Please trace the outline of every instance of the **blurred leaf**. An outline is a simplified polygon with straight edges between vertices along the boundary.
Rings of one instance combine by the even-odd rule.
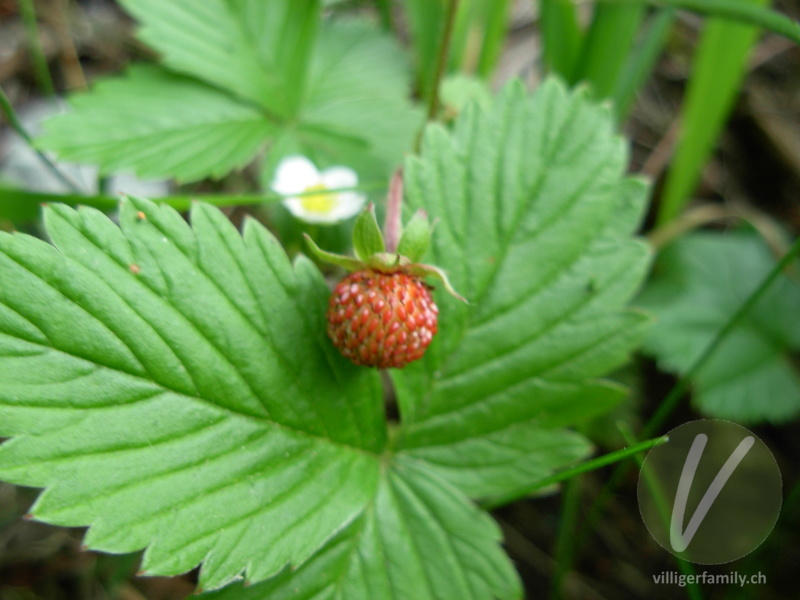
[[[740,84],[746,70],[749,52],[759,32],[755,27],[718,18],[708,20],[703,31],[696,53],[681,116],[681,132],[670,170],[667,175],[658,213],[658,223],[663,224],[677,217],[692,195],[703,168],[712,152],[717,139],[730,113],[740,89]],[[737,2],[764,5],[767,0],[737,0]]]
[[[222,585],[242,575],[254,581],[272,576],[288,564],[301,564],[364,509],[377,489],[384,432],[382,391],[376,372],[357,368],[341,357],[325,337],[324,315],[328,290],[319,272],[305,259],[292,266],[280,245],[256,222],[247,222],[243,238],[218,210],[199,204],[192,211],[192,228],[174,210],[132,198],[122,204],[121,229],[95,209],[74,210],[58,204],[46,209],[46,229],[55,246],[27,236],[0,234],[0,437],[13,437],[0,446],[0,477],[19,484],[47,488],[31,510],[36,519],[65,526],[91,526],[84,540],[88,547],[116,554],[147,548],[142,568],[150,574],[177,575],[203,563],[200,581],[206,589]]]
[[[142,24],[138,37],[160,53],[165,66],[218,87],[285,117],[293,116],[299,96],[295,91],[303,85],[305,74],[304,54],[314,47],[314,32],[319,16],[318,0],[205,0],[199,3],[194,0],[121,0],[121,4]]]
[[[665,370],[683,374],[689,369],[740,305],[755,289],[776,262],[761,239],[753,233],[697,233],[685,236],[668,246],[659,257],[656,276],[639,299],[639,303],[657,314],[658,320],[647,339],[645,349],[654,356]],[[738,422],[785,421],[800,414],[800,377],[789,353],[800,350],[800,321],[796,318],[800,300],[800,287],[786,276],[772,285],[761,300],[722,344],[696,376],[694,401],[703,413],[713,417],[734,419]]]
[[[405,152],[409,151],[423,119],[423,114],[409,103],[409,66],[405,55],[396,42],[367,23],[358,21],[339,21],[325,26],[321,29],[318,49],[312,62],[306,99],[297,128],[286,133],[295,140],[294,150],[313,158],[319,167],[335,164],[346,164],[358,170],[361,176],[373,179],[387,178],[392,169],[400,163]]]
[[[277,124],[268,120],[256,108],[206,84],[170,73],[158,67],[139,65],[130,68],[126,76],[107,79],[96,84],[92,92],[73,95],[70,100],[72,111],[45,122],[45,133],[36,143],[67,159],[99,165],[103,174],[130,168],[143,178],[170,176],[182,181],[192,181],[208,175],[219,178],[251,161],[268,136],[274,133]]]
[[[518,84],[508,87],[487,113],[473,103],[459,116],[452,134],[438,126],[428,127],[420,158],[410,158],[406,167],[406,197],[411,209],[425,208],[432,219],[439,219],[427,261],[446,269],[455,288],[469,300],[468,306],[439,293],[440,330],[423,359],[393,373],[403,422],[397,443],[402,455],[429,464],[435,472],[471,495],[500,495],[519,487],[521,476],[540,476],[584,456],[589,446],[574,434],[557,428],[571,425],[611,408],[625,394],[618,386],[593,379],[622,364],[640,339],[648,318],[623,308],[647,272],[649,249],[632,238],[645,204],[647,188],[640,180],[624,177],[628,157],[623,140],[616,135],[609,110],[587,101],[585,94],[568,92],[552,79],[529,98]],[[532,463],[523,469],[525,455]]]
[[[134,66],[126,77],[109,79],[98,83],[92,93],[72,96],[73,112],[51,119],[39,144],[66,159],[99,164],[104,173],[130,168],[143,177],[171,176],[183,181],[193,181],[207,176],[220,177],[251,162],[261,148],[269,145],[271,151],[263,166],[262,182],[268,187],[276,163],[284,156],[297,153],[307,155],[319,165],[344,164],[357,170],[362,179],[384,180],[410,148],[422,118],[408,100],[408,73],[404,53],[394,41],[364,22],[327,23],[322,29],[309,66],[308,80],[302,88],[302,101],[292,106],[293,117],[284,120],[237,96],[237,89],[226,90],[152,66]],[[182,0],[167,0],[165,7],[174,2],[183,7]],[[238,8],[251,10],[247,2]]]
[[[440,98],[447,116],[454,116],[461,112],[468,102],[473,100],[486,107],[490,105],[492,100],[491,88],[482,80],[468,75],[458,74],[447,77],[443,80],[440,93]]]

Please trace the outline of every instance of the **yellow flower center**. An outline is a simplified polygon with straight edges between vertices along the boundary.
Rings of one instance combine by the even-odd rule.
[[[321,183],[318,183],[308,187],[303,192],[309,194],[299,198],[304,209],[310,213],[321,214],[327,214],[333,209],[336,203],[336,194],[330,193],[325,185]]]

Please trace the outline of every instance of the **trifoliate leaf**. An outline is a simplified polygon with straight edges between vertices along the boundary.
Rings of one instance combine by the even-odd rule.
[[[631,238],[645,202],[646,186],[639,180],[624,177],[628,153],[607,109],[589,102],[582,92],[569,92],[556,81],[548,81],[530,98],[518,84],[509,86],[487,112],[471,103],[456,121],[453,134],[438,126],[428,127],[420,157],[410,159],[406,166],[406,196],[412,209],[423,208],[439,222],[427,261],[446,270],[456,290],[470,301],[466,306],[439,292],[440,315],[439,332],[422,360],[394,373],[403,423],[397,444],[403,455],[432,462],[432,469],[473,496],[502,496],[520,486],[519,466],[526,452],[538,468],[525,473],[531,478],[576,459],[589,447],[565,430],[550,431],[548,444],[556,450],[545,452],[534,440],[543,428],[561,427],[608,408],[623,394],[616,387],[593,380],[622,363],[640,339],[648,318],[624,307],[644,277],[649,255],[646,245]],[[460,448],[484,448],[489,455],[476,451],[463,452],[458,467],[487,475],[459,477],[456,468],[446,469]],[[509,448],[502,448],[503,432],[509,432]],[[485,468],[494,459],[496,468]]]
[[[269,581],[247,588],[236,586],[201,597],[207,600],[431,600],[445,599],[474,600],[518,600],[522,594],[512,566],[499,547],[500,531],[490,517],[465,500],[458,491],[411,465],[401,462],[385,473],[374,501],[359,519],[335,538],[309,562],[295,572],[287,572]]]
[[[46,134],[37,140],[38,144],[74,161],[97,164],[103,173],[129,169],[144,177],[171,176],[184,181],[195,180],[205,176],[222,177],[232,170],[246,165],[275,130],[275,124],[267,120],[259,110],[201,82],[173,74],[154,66],[134,66],[124,77],[107,79],[98,83],[90,93],[80,93],[71,97],[72,112],[46,122]]]
[[[126,0],[125,6],[143,22],[140,37],[162,53],[164,64],[177,72],[151,67],[133,67],[127,77],[102,80],[91,93],[80,93],[71,98],[72,112],[52,119],[38,145],[56,152],[61,159],[98,164],[104,172],[130,170],[144,177],[174,177],[182,181],[221,176],[252,161],[262,147],[270,148],[261,167],[263,186],[268,188],[279,160],[289,154],[304,154],[319,166],[345,165],[357,170],[362,181],[374,181],[388,176],[411,146],[423,118],[408,100],[409,74],[405,53],[390,37],[361,21],[337,21],[318,24],[320,16],[316,0],[237,1],[215,0],[198,5],[194,0]]]
[[[775,260],[762,240],[756,234],[745,232],[729,232],[722,234],[708,232],[687,235],[672,243],[658,257],[656,275],[638,300],[641,304],[654,312],[658,318],[646,340],[645,349],[655,357],[664,369],[680,374],[687,372],[745,300],[749,297],[775,264]],[[695,392],[694,401],[703,413],[713,417],[733,419],[739,422],[785,421],[800,414],[800,375],[790,353],[800,350],[800,321],[796,318],[800,300],[800,286],[785,275],[778,279],[718,348],[694,378]]]
[[[131,198],[122,204],[121,228],[93,209],[72,210],[58,204],[46,210],[46,227],[55,247],[25,235],[0,234],[0,434],[13,439],[0,445],[0,477],[19,484],[47,488],[31,511],[36,518],[64,526],[90,525],[85,542],[92,549],[126,553],[147,547],[142,568],[152,574],[178,574],[204,562],[200,578],[203,588],[217,587],[243,574],[252,581],[268,578],[288,564],[299,565],[363,511],[376,494],[384,436],[382,394],[376,373],[349,365],[326,340],[324,315],[328,289],[318,271],[306,260],[292,266],[280,246],[263,227],[250,220],[241,237],[218,210],[199,204],[192,210],[192,228],[174,210]]]

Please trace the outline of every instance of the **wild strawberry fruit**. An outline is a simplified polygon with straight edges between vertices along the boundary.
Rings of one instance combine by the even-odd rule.
[[[339,282],[330,298],[327,315],[329,336],[341,353],[358,365],[382,368],[400,368],[422,357],[437,331],[438,309],[431,295],[432,288],[423,282],[423,277],[432,276],[440,280],[452,295],[464,301],[453,289],[443,271],[434,266],[418,264],[430,244],[431,228],[425,213],[419,210],[400,234],[399,203],[402,196],[402,182],[397,175],[393,180],[389,199],[386,242],[377,224],[374,208],[371,204],[355,223],[353,242],[356,258],[324,252],[306,235],[306,239],[312,252],[319,260],[341,266],[352,271]]]
[[[423,356],[437,330],[438,309],[432,298],[429,287],[419,278],[411,276],[401,271],[388,273],[367,269],[349,274],[338,283],[330,299],[328,313],[328,333],[333,342],[347,358],[360,365],[382,368],[400,368]]]

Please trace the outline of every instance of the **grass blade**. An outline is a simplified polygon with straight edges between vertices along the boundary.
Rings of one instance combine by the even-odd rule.
[[[406,0],[405,5],[410,27],[412,32],[412,42],[415,58],[417,81],[417,89],[421,98],[428,98],[431,92],[430,87],[433,80],[436,66],[438,43],[445,16],[445,3],[439,0]]]
[[[659,225],[669,222],[679,214],[691,195],[700,176],[702,169],[713,150],[714,144],[732,108],[738,92],[740,83],[745,73],[748,55],[758,35],[758,29],[750,25],[714,18],[708,22],[700,41],[688,87],[682,115],[682,129],[672,167],[668,173],[657,219]],[[766,0],[738,0],[762,5]]]
[[[606,98],[613,93],[620,73],[640,28],[646,9],[645,5],[640,3],[601,2],[596,4],[593,19],[583,44],[575,79],[588,82],[596,98]]]
[[[751,3],[738,0],[648,0],[651,4],[663,6],[671,6],[675,8],[687,10],[706,15],[724,18],[760,27],[780,35],[800,45],[800,23],[776,11],[768,9],[761,3]]]
[[[502,50],[505,40],[510,0],[461,0],[455,26],[449,65],[452,72],[475,73],[485,78],[490,76]]]
[[[56,94],[55,87],[48,66],[47,61],[40,38],[38,24],[33,0],[19,0],[19,8],[24,24],[32,59],[34,75],[40,88],[47,97],[54,97]]]
[[[583,40],[583,34],[579,26],[575,4],[570,0],[540,0],[540,16],[544,63],[547,70],[559,75],[570,83],[574,83],[573,76]]]
[[[477,74],[484,78],[489,78],[497,64],[506,39],[509,13],[511,3],[510,0],[483,0],[484,37],[483,44],[478,61]]]
[[[675,19],[675,8],[667,7],[659,10],[649,23],[640,36],[639,42],[623,68],[617,80],[613,96],[614,109],[620,122],[625,119],[637,94],[651,73],[662,51]]]

